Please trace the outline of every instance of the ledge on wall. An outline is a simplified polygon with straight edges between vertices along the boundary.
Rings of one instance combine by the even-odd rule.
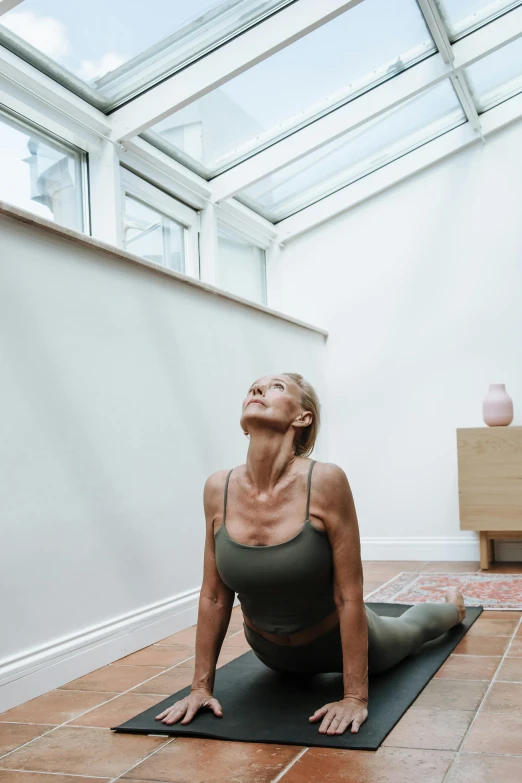
[[[114,245],[109,244],[77,231],[60,225],[37,215],[4,202],[0,201],[0,215],[58,236],[81,245],[97,249],[111,256],[159,274],[185,285],[193,287],[224,299],[232,301],[244,306],[322,335],[326,339],[329,333],[324,329],[265,306],[249,300],[187,275],[177,272],[133,254]]]

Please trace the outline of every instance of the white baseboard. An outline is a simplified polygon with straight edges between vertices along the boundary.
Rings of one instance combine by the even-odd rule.
[[[361,537],[361,555],[363,560],[452,560],[456,561],[477,560],[479,556],[479,544],[478,537],[457,537],[451,538],[429,537]]]
[[[196,624],[200,592],[197,588],[164,601],[64,638],[58,639],[37,649],[30,650],[10,659],[0,662],[0,713],[74,680],[190,626]]]
[[[361,555],[363,560],[426,560],[466,561],[479,560],[479,535],[463,536],[446,538],[438,537],[361,537]],[[495,544],[495,559],[499,561],[522,561],[522,541],[511,541],[497,540]]]

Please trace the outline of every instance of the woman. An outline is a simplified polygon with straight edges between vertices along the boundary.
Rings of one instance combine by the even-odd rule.
[[[336,465],[308,460],[318,432],[320,406],[314,390],[299,374],[263,377],[251,386],[244,401],[240,423],[250,440],[245,464],[227,472],[223,470],[210,476],[205,485],[204,498],[207,531],[204,558],[204,577],[200,595],[196,640],[195,672],[190,694],[155,717],[166,724],[188,724],[200,708],[207,707],[222,718],[222,707],[212,694],[217,660],[229,623],[236,591],[243,610],[245,636],[257,657],[270,668],[282,672],[342,672],[344,691],[341,700],[324,705],[308,718],[312,723],[322,718],[319,733],[342,734],[350,724],[354,734],[368,717],[368,675],[385,670],[464,619],[465,613],[463,595],[455,589],[447,592],[444,603],[422,603],[409,608],[401,617],[380,617],[364,604],[358,523],[351,490],[344,471]]]

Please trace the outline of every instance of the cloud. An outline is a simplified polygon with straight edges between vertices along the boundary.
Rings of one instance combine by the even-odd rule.
[[[72,51],[66,28],[64,24],[58,20],[48,16],[42,16],[30,11],[11,11],[3,17],[2,24],[18,36],[49,57],[57,61],[67,56]]]
[[[109,52],[100,57],[98,60],[82,60],[77,73],[79,77],[87,81],[91,81],[106,74],[122,65],[128,58],[122,56],[113,52]]]

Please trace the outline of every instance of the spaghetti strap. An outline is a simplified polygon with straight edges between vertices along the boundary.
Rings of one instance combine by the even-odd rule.
[[[309,519],[310,496],[311,484],[312,471],[316,461],[312,459],[311,463],[308,476],[307,500],[305,520]]]
[[[226,479],[224,493],[224,500],[223,517],[222,524],[224,524],[226,516],[227,497],[229,480],[230,476],[232,472],[233,468],[228,472]]]

